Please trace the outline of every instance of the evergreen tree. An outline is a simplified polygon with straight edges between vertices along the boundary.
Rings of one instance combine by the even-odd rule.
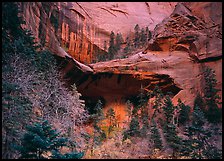
[[[106,52],[107,48],[107,41],[104,41],[104,49]]]
[[[164,129],[165,133],[165,137],[168,144],[173,150],[173,153],[172,155],[175,159],[178,155],[178,153],[180,153],[182,149],[182,139],[177,135],[176,126],[172,123],[167,123]]]
[[[137,113],[140,109],[145,107],[148,100],[146,94],[144,92],[144,88],[143,90],[142,86],[141,84],[140,92],[137,97],[138,99],[138,104],[136,107],[135,105],[132,111],[132,115],[137,115]]]
[[[199,108],[205,112],[205,108],[204,105],[205,107],[204,101],[199,93],[198,92],[194,101],[194,107],[198,106]]]
[[[126,105],[126,110],[128,114],[128,123],[132,115],[132,111],[133,105],[130,101],[131,100],[127,100]]]
[[[205,146],[205,142],[207,139],[208,135],[205,130],[203,126],[205,123],[205,119],[204,114],[198,106],[197,105],[194,109],[192,116],[192,123],[188,128],[187,126],[186,132],[189,138],[189,140],[185,141],[186,145],[185,146],[185,151],[184,149],[185,154],[189,155],[194,159],[200,159],[204,158],[202,151],[204,150]]]
[[[94,130],[94,141],[96,145],[99,145],[102,141],[106,139],[106,135],[104,131],[100,128],[101,127],[97,125],[100,123],[101,123],[101,121],[105,119],[105,117],[102,109],[103,107],[103,105],[101,101],[99,99],[95,107],[96,111],[96,113],[93,124]]]
[[[150,40],[152,35],[151,36],[151,32],[148,28],[147,26],[146,29],[146,33],[148,42]]]
[[[140,39],[141,45],[144,45],[145,44],[147,39],[146,34],[144,28],[141,29]]]
[[[115,54],[116,54],[116,49],[114,39],[115,39],[115,35],[113,31],[111,31],[110,38],[109,46],[108,50],[109,58],[112,59],[113,59]]]
[[[136,24],[135,29],[134,27],[135,33],[134,44],[135,48],[139,47],[140,41],[140,36],[139,31],[140,29],[138,24]]]
[[[156,149],[160,149],[161,150],[163,146],[162,147],[162,142],[161,137],[158,130],[157,126],[153,118],[152,120],[151,129],[150,128],[151,132],[151,133],[150,137],[152,141],[154,149],[155,148]]]
[[[179,110],[180,108],[179,119],[179,123],[184,124],[188,121],[189,121],[190,107],[191,106],[187,106],[183,103],[182,102],[179,98],[178,100],[178,105],[177,106]]]
[[[140,129],[140,133],[142,137],[146,137],[147,136],[147,132],[149,128],[149,123],[148,119],[149,119],[147,108],[144,108],[147,110],[143,110],[142,109],[141,114],[142,128]]]
[[[109,120],[109,124],[108,135],[110,135],[111,131],[112,131],[114,126],[115,126],[115,113],[113,109],[114,108],[109,108],[106,114],[106,118],[110,119]]]
[[[44,121],[34,123],[32,126],[27,126],[27,131],[22,139],[22,143],[20,147],[19,145],[17,148],[21,155],[20,158],[23,159],[37,159],[58,158],[67,158],[78,159],[82,157],[83,157],[83,153],[77,153],[76,151],[74,152],[63,155],[60,152],[60,148],[64,146],[67,146],[68,140],[67,138],[61,137],[59,132],[56,131],[58,130],[53,129],[51,125],[47,122],[49,121],[44,120]],[[47,152],[50,152],[54,155],[47,156]]]
[[[204,96],[207,109],[206,113],[205,114],[207,115],[205,115],[209,122],[213,123],[217,123],[221,121],[222,117],[222,113],[220,108],[219,110],[218,104],[220,103],[220,98],[218,94],[218,91],[221,91],[216,88],[217,82],[216,78],[215,77],[215,71],[208,67],[206,67],[204,71],[205,87]]]
[[[174,112],[174,106],[172,102],[172,100],[171,100],[169,95],[166,95],[165,98],[164,103],[162,109],[163,109],[166,120],[166,123],[171,123],[172,121],[173,116]]]
[[[130,123],[129,130],[129,135],[132,136],[137,136],[140,132],[139,133],[140,128],[139,121],[138,123],[138,118],[137,117],[133,117]]]
[[[156,115],[157,117],[157,113],[161,113],[160,108],[161,110],[162,104],[163,106],[162,101],[163,97],[164,97],[162,92],[160,88],[156,85],[153,91],[153,96],[154,94],[155,98],[154,104],[152,108],[156,110],[154,112],[152,118],[153,119]]]
[[[173,153],[172,155],[175,159],[178,155],[179,152],[180,154],[182,147],[182,142],[181,138],[177,135],[176,127],[173,121],[174,116],[174,112],[175,108],[169,95],[166,95],[165,97],[164,104],[162,108],[163,108],[164,116],[165,114],[166,121],[164,122],[163,129],[165,133],[165,137],[168,144],[173,150]]]
[[[2,5],[2,34],[6,34],[7,32],[13,36],[11,37],[20,37],[23,32],[21,27],[20,24],[24,24],[24,22],[21,17],[18,17],[18,13],[19,13],[17,5],[17,2],[3,2]]]
[[[186,134],[189,138],[188,140],[184,140],[184,146],[182,151],[182,155],[189,156],[193,159],[221,159],[222,157],[222,151],[220,150],[209,142],[209,140],[212,135],[210,128],[205,128],[205,126],[204,126],[206,122],[205,116],[202,110],[195,104],[194,109],[192,116],[192,124],[186,127]]]
[[[126,45],[124,49],[124,52],[127,53],[130,51],[131,46],[130,37],[128,35],[126,38]]]
[[[117,33],[116,38],[116,46],[115,44],[116,51],[119,51],[121,49],[121,45],[123,41],[123,39],[121,33]]]

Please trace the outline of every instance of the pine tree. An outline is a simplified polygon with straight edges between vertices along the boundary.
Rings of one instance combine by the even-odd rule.
[[[126,45],[124,49],[124,52],[127,53],[130,51],[131,45],[130,39],[128,35],[126,38]]]
[[[151,32],[148,28],[147,26],[146,29],[146,33],[148,42],[150,40],[152,35],[151,36]]]
[[[121,45],[123,41],[123,39],[121,33],[117,33],[116,38],[116,46],[115,44],[116,51],[119,51],[121,49]]]
[[[151,139],[153,143],[153,147],[156,149],[160,149],[161,150],[163,148],[162,143],[161,137],[158,130],[156,123],[153,118],[152,120],[151,127],[150,131],[151,129],[151,133],[150,138]]]
[[[59,132],[56,131],[58,130],[53,129],[51,124],[47,123],[49,122],[45,120],[43,121],[34,123],[32,126],[27,126],[27,131],[24,135],[22,139],[22,143],[20,147],[19,145],[17,148],[21,155],[20,158],[23,159],[38,159],[57,158],[63,158],[63,156],[60,152],[60,148],[64,146],[67,146],[68,139],[64,137],[61,137]],[[83,157],[83,153],[71,152],[73,153],[65,154],[65,158],[69,157],[75,157],[71,159],[78,159],[82,157]],[[48,153],[46,152],[50,152],[54,154],[52,155],[47,155]]]
[[[130,123],[129,130],[129,135],[131,136],[135,136],[139,135],[140,131],[140,124],[139,126],[138,118],[137,117],[133,117]]]
[[[162,101],[163,97],[164,97],[162,92],[160,88],[156,85],[153,91],[153,96],[154,94],[155,98],[154,104],[152,108],[155,109],[155,110],[153,114],[152,119],[156,116],[157,116],[157,113],[161,113],[160,108],[161,110],[163,103],[162,105]]]
[[[107,48],[107,41],[104,41],[104,49],[106,52]]]
[[[145,109],[147,110],[143,110],[142,109],[141,114],[142,128],[140,129],[140,133],[142,137],[146,137],[147,135],[147,134],[149,127],[149,120],[148,122],[149,117],[148,112],[146,107]]]
[[[134,44],[135,48],[139,47],[140,41],[140,36],[139,31],[140,29],[138,24],[136,24],[135,29],[134,27],[135,33]]]
[[[102,109],[103,107],[103,105],[101,101],[99,99],[95,107],[96,111],[96,115],[95,116],[93,125],[94,129],[94,133],[96,133],[93,135],[97,137],[95,138],[94,139],[97,145],[101,143],[102,141],[106,139],[106,135],[104,131],[100,128],[101,127],[97,125],[102,122],[103,119],[104,121],[105,117]]]
[[[110,119],[109,120],[109,126],[108,131],[108,135],[110,135],[111,131],[112,131],[114,126],[115,126],[115,113],[113,109],[114,108],[109,108],[106,114],[106,118]]]
[[[141,31],[140,35],[140,39],[141,45],[144,45],[146,42],[146,38],[147,40],[146,34],[144,28],[142,28]]]
[[[176,126],[173,121],[174,113],[175,108],[169,95],[166,95],[165,97],[164,104],[162,108],[163,108],[163,110],[166,120],[163,125],[163,129],[165,133],[165,137],[168,144],[173,150],[173,153],[172,155],[175,159],[177,156],[179,152],[180,154],[182,147],[182,142],[181,138],[177,135]]]
[[[172,121],[173,116],[174,112],[174,106],[172,102],[172,100],[171,100],[169,95],[167,95],[165,96],[164,105],[163,103],[162,109],[163,109],[166,120],[166,123],[171,123]]]
[[[204,71],[205,87],[204,96],[207,109],[206,113],[205,114],[207,115],[205,115],[209,122],[213,123],[217,123],[221,121],[222,117],[222,113],[220,108],[219,110],[218,104],[220,103],[220,96],[218,95],[218,91],[221,91],[216,88],[217,82],[216,78],[215,77],[215,71],[208,67],[206,67]]]
[[[186,131],[189,138],[189,140],[185,141],[185,150],[183,150],[185,154],[186,156],[186,154],[190,156],[194,159],[200,159],[204,158],[202,151],[203,151],[205,146],[204,142],[207,138],[206,139],[207,135],[206,132],[203,127],[203,126],[205,123],[205,119],[204,114],[198,106],[195,106],[194,109],[192,116],[192,123],[191,125],[187,127]]]
[[[172,155],[175,159],[178,155],[178,153],[180,153],[182,149],[182,139],[177,135],[176,126],[172,123],[167,123],[164,129],[165,133],[165,137],[168,144],[173,150],[173,153]]]
[[[114,43],[115,37],[115,35],[113,31],[111,31],[110,38],[109,46],[108,50],[109,58],[112,59],[113,59],[115,54],[116,54],[115,41]]]
[[[204,101],[199,93],[198,92],[194,101],[194,107],[198,106],[202,111],[203,109],[203,112],[205,112],[205,108],[204,105],[205,107]]]
[[[128,123],[132,115],[133,104],[129,101],[131,100],[127,100],[126,105],[126,110],[128,114]]]
[[[178,103],[177,108],[180,109],[179,116],[179,123],[183,124],[182,125],[186,123],[188,120],[189,122],[190,107],[191,106],[187,106],[183,103],[182,102],[179,98],[178,101]]]

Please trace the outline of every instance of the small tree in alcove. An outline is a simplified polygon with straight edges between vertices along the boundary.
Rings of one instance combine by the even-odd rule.
[[[128,122],[129,122],[132,115],[133,105],[130,100],[127,100],[126,105],[126,109],[128,116]]]
[[[111,132],[112,131],[114,126],[115,126],[115,113],[113,109],[114,108],[110,108],[110,110],[109,108],[106,114],[106,118],[110,119],[109,120],[108,135],[109,136]]]

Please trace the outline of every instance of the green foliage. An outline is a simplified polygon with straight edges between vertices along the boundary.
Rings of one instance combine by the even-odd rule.
[[[107,41],[104,41],[104,49],[106,52],[107,48]]]
[[[150,40],[152,35],[150,29],[149,31],[148,27],[146,27],[146,31],[147,39]]]
[[[219,91],[216,87],[217,83],[217,81],[215,77],[215,71],[212,69],[208,67],[206,67],[204,71],[205,88],[204,95],[206,105],[207,109],[205,115],[209,122],[213,123],[217,123],[221,121],[222,117],[222,113],[220,108],[218,106],[220,98],[218,94],[218,90]]]
[[[115,41],[115,35],[113,31],[111,31],[110,38],[109,46],[108,50],[109,58],[110,60],[114,58],[114,56],[116,53],[117,52],[116,49],[114,39]]]
[[[191,157],[193,159],[209,159],[220,158],[221,154],[221,152],[215,147],[209,144],[208,141],[211,136],[211,132],[208,128],[207,131],[204,127],[205,122],[206,122],[204,114],[202,110],[197,106],[193,108],[195,109],[194,110],[192,116],[192,123],[191,125],[186,127],[186,132],[189,139],[184,141],[183,151],[182,149],[182,151],[183,155],[187,155]]]
[[[168,144],[173,150],[173,157],[177,157],[177,154],[181,152],[182,146],[182,139],[178,136],[177,135],[176,127],[175,125],[171,123],[167,123],[164,129],[165,133],[165,137]]]
[[[121,49],[121,45],[123,42],[122,34],[121,33],[117,33],[116,38],[116,46],[115,44],[116,51],[119,51]]]
[[[96,111],[96,115],[95,113],[92,117],[93,117],[93,125],[94,129],[93,140],[94,140],[93,144],[96,145],[100,145],[102,141],[104,141],[106,139],[106,135],[104,131],[102,130],[98,124],[102,122],[101,121],[105,119],[102,108],[103,108],[103,105],[101,101],[99,99],[95,107]]]
[[[137,136],[139,134],[140,126],[138,120],[138,118],[134,117],[133,117],[130,123],[129,130],[129,135],[132,136]]]
[[[59,16],[56,10],[53,10],[51,15],[50,20],[51,23],[54,27],[56,32],[58,30],[59,24],[58,17],[59,19],[58,15]]]
[[[140,43],[140,36],[139,32],[140,28],[138,24],[137,23],[134,29],[135,31],[134,44],[135,48],[138,47],[139,47]]]
[[[17,5],[17,2],[3,2],[2,5],[2,34],[6,35],[10,34],[14,37],[18,37],[21,36],[22,33],[22,29],[20,25],[22,23],[24,23],[21,18],[22,17],[18,17],[18,13],[19,13]]]
[[[116,124],[115,116],[115,112],[114,112],[113,108],[109,108],[107,112],[106,113],[106,118],[110,119],[109,120],[109,124],[108,135],[110,135],[110,134],[113,129],[113,128]]]
[[[166,95],[164,101],[164,105],[163,103],[162,109],[163,109],[166,120],[166,123],[171,123],[174,112],[174,106],[172,102],[172,100],[171,100],[169,95]]]
[[[199,93],[198,92],[194,101],[194,107],[196,107],[196,106],[203,110],[204,111],[205,111],[205,107],[203,106],[205,106],[204,101]]]
[[[127,53],[129,52],[131,48],[131,44],[130,37],[128,35],[126,38],[126,45],[124,49],[124,52]]]
[[[156,149],[160,149],[161,150],[163,148],[162,143],[161,137],[158,130],[157,126],[154,120],[155,119],[152,120],[151,129],[150,128],[151,132],[150,138],[153,143],[153,147]]]
[[[52,154],[51,159],[80,159],[84,156],[84,152],[74,152],[70,153],[62,154],[55,150],[52,150]]]
[[[149,97],[144,91],[144,89],[141,84],[140,92],[137,97],[138,99],[138,105],[136,106],[134,106],[134,108],[132,112],[133,115],[136,115],[138,111],[142,108],[145,108],[147,104]]]
[[[130,100],[127,100],[126,105],[126,110],[128,114],[128,119],[130,119],[132,115],[132,111],[133,105]]]
[[[141,29],[140,37],[140,41],[143,46],[146,42],[147,38],[147,36],[145,32],[144,28]]]
[[[4,123],[2,128],[3,140],[2,144],[3,150],[3,158],[18,158],[17,154],[13,148],[13,144],[20,144],[21,140],[19,139],[24,130],[25,125],[31,124],[37,118],[33,111],[35,111],[34,107],[38,109],[43,115],[49,119],[54,118],[55,120],[64,114],[62,120],[59,120],[63,123],[71,123],[75,118],[67,113],[73,112],[70,108],[74,108],[78,110],[80,103],[78,98],[67,90],[65,88],[59,80],[59,77],[56,66],[56,60],[50,52],[38,50],[40,46],[34,42],[34,38],[29,30],[22,30],[19,24],[23,23],[17,16],[18,14],[17,3],[4,3],[2,7],[4,17],[2,20],[3,24],[2,31],[2,41],[4,45],[2,45],[2,82],[3,80],[2,89],[2,101],[3,106],[2,119]]]
[[[68,139],[60,136],[60,133],[56,131],[58,130],[53,129],[51,124],[47,123],[49,122],[45,120],[43,121],[34,123],[33,125],[29,126],[27,126],[27,131],[24,135],[22,139],[22,143],[20,147],[19,145],[17,148],[21,155],[20,158],[23,159],[36,159],[57,158],[70,158],[77,159],[82,157],[84,153],[78,153],[76,152],[70,153],[63,155],[60,153],[60,148],[64,146],[67,146]],[[54,155],[48,156],[46,156],[47,152],[50,152]]]
[[[163,104],[162,105],[162,101],[163,97],[164,97],[162,92],[160,88],[156,85],[152,93],[155,97],[155,101],[153,107],[151,108],[155,109],[154,114],[153,112],[152,120],[156,115],[157,117],[157,113],[160,113],[160,110]]]
[[[179,98],[178,100],[178,103],[177,108],[180,109],[179,119],[179,123],[181,124],[185,124],[188,120],[189,121],[190,110],[190,106],[187,106],[183,103],[182,102]]]
[[[143,109],[142,108],[141,114],[141,118],[142,124],[143,124],[141,129],[140,130],[140,134],[142,137],[146,137],[147,136],[147,132],[149,128],[149,120],[148,122],[149,117],[147,108]]]

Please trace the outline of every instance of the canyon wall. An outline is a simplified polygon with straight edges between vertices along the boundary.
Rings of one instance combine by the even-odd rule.
[[[174,93],[173,101],[176,105],[178,97],[186,104],[192,106],[197,93],[204,94],[203,72],[206,65],[215,70],[217,82],[217,88],[222,89],[222,4],[218,2],[180,2],[176,3],[162,2],[87,2],[59,2],[55,3],[33,2],[26,2],[20,4],[23,16],[27,24],[24,26],[33,32],[37,41],[39,41],[57,55],[70,58],[63,70],[64,76],[69,79],[69,84],[76,83],[78,90],[82,93],[83,97],[96,100],[102,98],[106,101],[105,109],[114,106],[115,112],[122,116],[121,118],[125,117],[125,100],[138,94],[140,88],[150,91],[157,85],[165,92],[170,91]],[[103,45],[104,41],[109,41],[109,35],[111,31],[120,32],[125,36],[131,32],[137,23],[141,27],[148,26],[153,32],[152,38],[143,51],[135,54],[125,59],[119,59],[91,64],[95,59],[97,55],[107,53],[103,49]]]
[[[132,33],[136,24],[139,24],[140,27],[144,27],[148,26],[150,30],[153,30],[156,25],[171,14],[175,6],[176,2],[99,2],[24,2],[19,4],[22,15],[26,23],[24,27],[31,30],[38,41],[44,46],[48,48],[57,55],[62,55],[63,50],[70,54],[74,58],[79,61],[87,64],[95,61],[97,56],[98,55],[107,53],[104,49],[104,41],[106,41],[107,49],[109,46],[109,37],[111,31],[122,33],[124,40],[127,35],[133,34]]]

